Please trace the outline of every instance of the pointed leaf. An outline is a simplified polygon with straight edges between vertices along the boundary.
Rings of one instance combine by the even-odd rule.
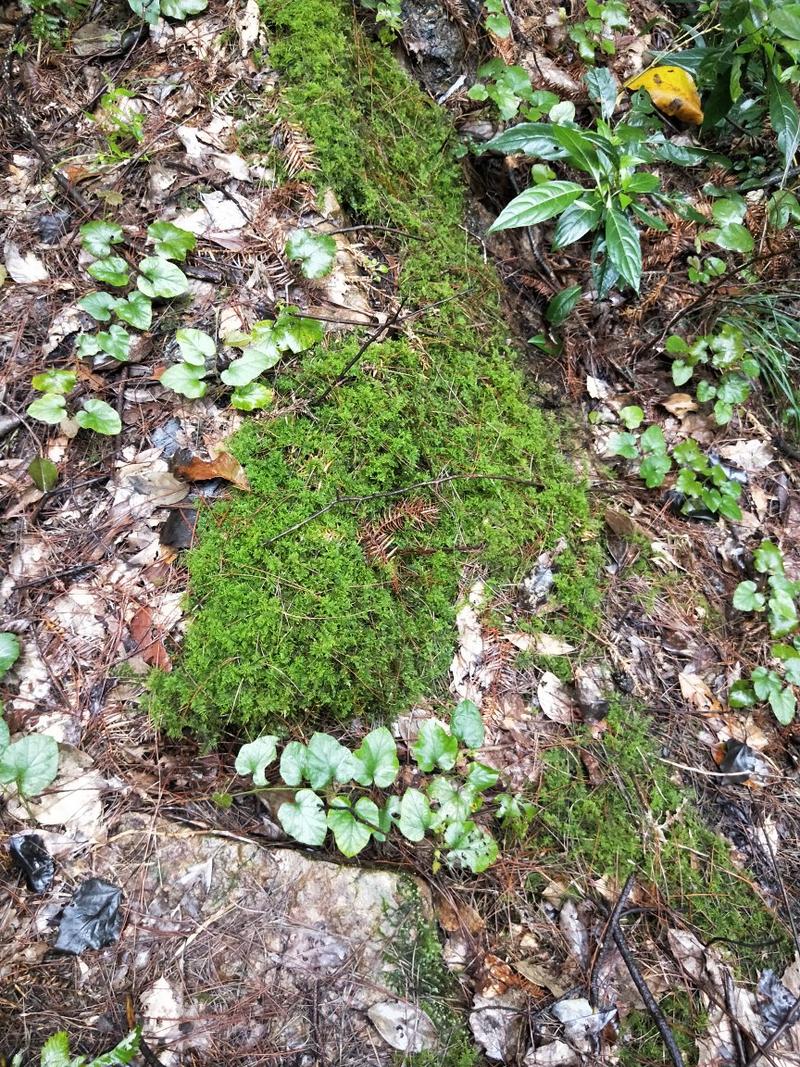
[[[369,733],[355,753],[360,765],[354,779],[364,786],[374,785],[382,789],[388,788],[396,779],[400,767],[395,740],[387,727],[379,727]]]
[[[192,328],[183,328],[176,331],[176,338],[183,360],[188,363],[198,366],[205,366],[206,359],[213,357],[216,353],[216,344],[213,338],[207,333],[201,330]]]
[[[462,741],[466,747],[474,749],[480,748],[484,742],[485,732],[480,710],[474,702],[465,699],[458,704],[453,713],[451,720],[451,734]]]
[[[411,752],[420,769],[425,772],[433,771],[437,767],[443,770],[450,770],[455,764],[458,754],[458,742],[456,738],[447,733],[439,723],[429,719],[421,722],[417,740],[411,745]]]
[[[307,750],[305,745],[295,740],[288,743],[285,747],[281,756],[280,767],[280,776],[286,784],[293,787],[299,785],[305,776]]]
[[[562,213],[571,204],[587,191],[580,186],[570,181],[554,181],[543,183],[526,190],[509,203],[489,229],[489,233],[509,228],[536,225]]]
[[[328,734],[316,732],[311,738],[307,747],[305,774],[312,788],[318,790],[323,789],[335,780],[341,783],[350,782],[357,767],[349,750]]]
[[[52,461],[44,457],[37,457],[32,460],[27,469],[27,472],[38,489],[44,492],[48,492],[54,488],[58,481],[58,468]]]
[[[63,395],[48,392],[37,398],[27,407],[26,412],[30,417],[50,425],[55,425],[61,422],[66,415],[66,402]]]
[[[220,377],[225,384],[238,387],[247,385],[255,380],[260,374],[276,365],[281,358],[281,354],[277,346],[270,339],[252,344],[243,350],[242,356],[232,362],[226,370],[221,373]]]
[[[88,267],[88,273],[98,281],[117,287],[125,287],[129,282],[129,270],[127,262],[120,256],[109,256],[97,260]]]
[[[20,656],[21,648],[19,638],[14,634],[10,632],[2,632],[0,635],[0,677],[6,674],[14,664]]]
[[[101,331],[96,334],[96,341],[102,351],[121,362],[128,362],[131,337],[127,330],[114,323],[107,331]]]
[[[144,331],[149,329],[152,322],[152,305],[149,299],[142,293],[138,291],[132,291],[125,300],[118,300],[114,309],[116,316],[135,328]]]
[[[605,240],[607,256],[621,277],[634,289],[638,292],[642,270],[642,259],[639,232],[627,216],[615,208],[610,208],[606,214]]]

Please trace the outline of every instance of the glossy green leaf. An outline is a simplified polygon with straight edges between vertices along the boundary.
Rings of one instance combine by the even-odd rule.
[[[156,255],[173,260],[184,261],[188,252],[193,251],[196,246],[196,235],[169,222],[161,221],[150,225],[147,231],[149,239],[154,242]]]
[[[644,419],[644,411],[639,405],[628,405],[621,408],[619,412],[620,419],[625,426],[629,430],[638,428]]]
[[[767,93],[770,121],[780,149],[783,154],[785,166],[790,167],[794,160],[800,141],[800,113],[788,88],[771,76],[768,81]]]
[[[16,635],[10,632],[0,632],[0,677],[1,679],[16,662],[19,657],[21,650],[19,639]]]
[[[280,350],[289,350],[296,354],[306,351],[322,340],[324,335],[324,326],[321,321],[303,316],[299,316],[285,308],[280,314],[273,327],[271,337]]]
[[[335,259],[337,246],[334,238],[327,234],[316,234],[304,229],[295,229],[290,233],[285,246],[285,252],[289,259],[299,262],[303,276],[308,279],[320,279],[330,273]]]
[[[205,372],[204,368],[183,362],[179,362],[172,365],[163,372],[160,379],[160,384],[190,399],[196,399],[205,395],[208,386],[202,379]]]
[[[84,401],[83,408],[75,414],[75,420],[81,428],[91,430],[100,434],[109,436],[119,434],[122,428],[121,420],[116,410],[104,401],[95,398],[91,398]]]
[[[90,358],[100,352],[100,345],[95,334],[81,334],[78,338],[76,348],[76,354],[81,358]]]
[[[385,790],[395,781],[400,767],[395,740],[387,727],[379,727],[366,735],[361,745],[354,753],[360,764],[354,777],[357,782],[364,786],[374,785]]]
[[[756,701],[756,697],[752,687],[749,682],[741,680],[734,683],[731,687],[729,693],[728,701],[732,709],[740,709],[753,706]]]
[[[250,411],[267,408],[272,404],[274,397],[274,391],[263,384],[258,382],[252,382],[243,386],[235,388],[230,399],[231,406],[237,410]]]
[[[149,329],[152,322],[152,303],[142,292],[135,290],[128,295],[127,299],[117,301],[114,309],[116,316],[136,329],[144,331]]]
[[[36,398],[25,411],[30,417],[50,425],[55,425],[61,422],[66,415],[66,402],[64,396],[56,393],[45,393],[40,397]]]
[[[417,739],[410,747],[411,754],[420,769],[425,772],[430,772],[437,768],[444,770],[451,770],[455,764],[458,753],[458,742],[456,738],[447,733],[441,725],[433,720],[427,719],[421,723]]]
[[[275,760],[277,753],[277,737],[272,735],[265,735],[241,747],[235,761],[235,771],[241,776],[252,775],[254,786],[261,787],[266,786],[265,769]]]
[[[277,346],[271,341],[262,341],[245,348],[241,357],[233,360],[220,376],[223,382],[230,386],[245,386],[252,382],[265,371],[275,366],[281,358],[281,353]]]
[[[294,802],[284,802],[278,810],[278,819],[286,834],[304,845],[315,846],[323,845],[327,832],[327,824],[323,802],[317,794],[310,789],[301,789],[295,795]]]
[[[424,839],[425,833],[431,826],[433,817],[427,797],[415,788],[409,788],[403,795],[400,802],[400,816],[398,826],[401,833],[405,838],[413,842],[418,842]]]
[[[467,775],[466,782],[470,789],[474,789],[476,793],[482,793],[487,789],[491,789],[496,786],[500,779],[500,772],[495,770],[494,767],[489,767],[484,763],[471,763]]]
[[[775,3],[769,13],[769,22],[779,33],[796,41],[800,41],[800,3]]]
[[[545,311],[545,317],[550,324],[554,326],[560,325],[566,320],[577,305],[582,295],[582,286],[577,284],[563,289],[550,300]]]
[[[487,232],[495,232],[509,228],[536,225],[560,214],[586,191],[581,186],[569,181],[553,181],[534,186],[524,191],[507,205]]]
[[[746,612],[761,611],[766,607],[766,599],[764,595],[758,591],[755,583],[751,581],[742,581],[737,587],[733,596],[733,607],[740,611]]]
[[[598,227],[602,218],[602,209],[598,203],[582,198],[570,205],[559,218],[554,231],[553,240],[553,247],[559,249],[570,245]]]
[[[204,368],[207,359],[213,357],[216,353],[216,344],[213,338],[207,333],[201,330],[193,328],[177,329],[175,337],[182,357],[185,362]]]
[[[123,240],[123,234],[122,227],[116,223],[105,220],[98,220],[83,224],[79,229],[82,246],[88,253],[98,259],[104,258],[110,255],[112,245],[119,243]]]
[[[353,857],[362,851],[370,841],[371,831],[360,821],[354,817],[353,813],[345,808],[331,807],[327,814],[327,826],[332,830],[337,848],[345,857]]]
[[[445,841],[450,850],[447,855],[449,865],[465,867],[477,874],[486,870],[496,861],[499,851],[497,843],[489,833],[470,820],[451,824],[445,832]]]
[[[95,291],[88,294],[78,301],[78,307],[85,311],[97,321],[102,322],[110,321],[112,313],[119,300],[111,294],[100,291]]]
[[[510,36],[511,32],[511,23],[507,16],[500,14],[492,14],[487,16],[486,21],[486,28],[497,37],[506,38]]]
[[[32,386],[36,391],[65,395],[71,392],[77,382],[77,376],[76,372],[60,369],[53,369],[34,376],[31,381]]]
[[[52,461],[44,457],[39,456],[33,459],[27,468],[27,472],[38,489],[44,492],[48,492],[54,488],[58,481],[58,468]]]
[[[615,208],[610,208],[606,214],[605,237],[607,255],[622,279],[638,292],[642,270],[642,262],[639,232],[627,216]]]
[[[188,279],[178,266],[169,260],[161,256],[147,257],[140,262],[139,267],[140,272],[137,278],[137,286],[144,295],[153,299],[159,298],[170,299],[180,296],[189,291]]]
[[[125,287],[129,282],[129,270],[127,262],[120,256],[109,256],[102,259],[98,259],[87,268],[90,275],[98,281],[117,287]]]
[[[450,726],[451,734],[462,742],[468,748],[477,749],[482,746],[485,736],[485,729],[479,708],[472,700],[464,699],[457,705],[452,714]]]
[[[59,751],[56,741],[51,736],[40,734],[29,734],[8,745],[0,755],[0,783],[7,784],[14,783],[22,796],[31,797],[38,795],[52,783],[58,773]]]
[[[783,575],[784,569],[783,556],[779,547],[770,540],[763,540],[754,553],[754,564],[757,571],[762,574]]]
[[[639,456],[636,437],[630,433],[621,433],[617,432],[610,435],[608,442],[608,449],[611,456],[620,456],[627,459],[635,459]]]
[[[597,67],[584,74],[584,80],[591,100],[600,105],[602,118],[607,121],[611,118],[615,110],[618,91],[618,87],[615,77],[609,69],[604,67]]]

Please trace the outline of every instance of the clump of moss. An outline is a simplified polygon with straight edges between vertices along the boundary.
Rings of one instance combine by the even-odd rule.
[[[625,1017],[623,1031],[619,1049],[619,1060],[621,1067],[661,1067],[673,1061],[649,1012],[643,1010],[632,1012]],[[696,1036],[707,1031],[709,1017],[699,1004],[699,996],[680,991],[667,994],[660,1002],[660,1006],[669,1023],[677,1045],[682,1054],[686,1067],[693,1067],[698,1061]]]
[[[605,780],[595,788],[587,781],[577,749],[550,750],[536,797],[539,817],[526,843],[543,867],[568,868],[577,878],[583,873],[614,875],[621,883],[634,871],[643,884],[657,887],[664,901],[697,928],[705,943],[714,938],[730,939],[745,970],[792,955],[785,930],[775,914],[758,897],[745,873],[733,865],[729,844],[703,824],[684,791],[671,780],[669,768],[657,759],[647,720],[632,709],[616,703],[609,717],[609,728],[598,743],[586,737],[586,746],[598,761]]]
[[[210,742],[229,724],[249,734],[287,722],[384,715],[406,706],[432,685],[452,656],[454,610],[460,575],[466,564],[479,564],[496,586],[516,579],[538,553],[566,537],[556,589],[571,634],[594,621],[598,551],[584,486],[560,451],[558,428],[535,407],[517,370],[500,312],[497,280],[461,230],[464,205],[460,167],[447,146],[451,128],[384,49],[362,38],[351,8],[338,0],[268,0],[263,7],[270,34],[270,62],[278,69],[286,116],[302,123],[315,145],[322,183],[330,183],[345,207],[358,219],[399,228],[400,288],[409,308],[438,303],[399,338],[369,348],[369,376],[357,370],[314,413],[247,425],[232,445],[247,469],[253,491],[211,511],[200,524],[200,544],[189,559],[194,617],[177,670],[153,677],[153,709],[158,721],[173,732],[188,726]],[[404,496],[436,507],[439,516],[423,527],[407,522],[394,536],[395,554],[389,562],[370,561],[360,542],[368,524],[378,522],[398,499],[379,495],[452,474],[460,477]],[[356,338],[308,352],[275,382],[282,397],[309,397],[334,378],[356,350]],[[340,497],[369,497],[335,506],[309,523],[307,518]]]
[[[426,916],[417,886],[410,878],[401,881],[401,898],[399,907],[391,916],[393,935],[387,960],[393,967],[388,982],[397,994],[414,1002],[427,1014],[436,1029],[439,1045],[435,1052],[424,1052],[402,1057],[402,1063],[422,1067],[473,1067],[482,1061],[473,1043],[467,1027],[457,979],[444,962],[441,945],[435,926]]]

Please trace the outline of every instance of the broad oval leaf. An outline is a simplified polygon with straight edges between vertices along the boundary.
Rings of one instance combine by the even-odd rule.
[[[137,286],[141,292],[152,299],[160,298],[169,299],[184,295],[188,290],[188,280],[183,272],[173,263],[162,256],[145,257],[139,264],[139,274],[137,278]]]
[[[293,802],[284,802],[278,810],[278,819],[286,834],[304,845],[319,846],[324,842],[327,832],[327,825],[323,802],[319,796],[311,789],[302,789],[297,792]]]
[[[281,352],[273,342],[264,340],[251,345],[244,349],[242,356],[231,362],[228,368],[221,373],[220,377],[225,384],[238,387],[247,385],[260,376],[264,371],[272,368],[278,363],[281,357]]]
[[[307,748],[303,743],[295,740],[289,742],[285,747],[282,753],[280,763],[280,776],[286,784],[294,787],[301,783],[305,775]]]
[[[54,488],[58,481],[58,468],[53,462],[45,457],[40,456],[33,459],[27,468],[27,472],[38,489],[44,492],[48,492]]]
[[[213,357],[216,353],[216,344],[213,338],[206,332],[195,328],[183,328],[176,331],[175,337],[179,347],[183,361],[201,367],[205,366],[206,359]]]
[[[642,259],[639,232],[627,216],[615,208],[607,210],[605,231],[606,253],[613,266],[627,283],[638,292],[642,273]]]
[[[92,430],[103,435],[111,436],[120,433],[122,428],[120,417],[115,409],[105,402],[95,398],[85,400],[82,410],[76,413],[75,420],[81,428]]]
[[[58,773],[59,754],[58,745],[52,737],[41,734],[30,734],[8,745],[0,755],[0,782],[5,784],[14,783],[22,796],[31,797],[38,795],[52,783]]]
[[[88,273],[98,281],[117,287],[125,287],[129,282],[129,270],[127,262],[120,256],[108,256],[97,260],[88,267]]]
[[[483,722],[479,708],[473,701],[466,699],[459,702],[453,712],[450,725],[452,735],[462,741],[466,747],[474,749],[480,748],[484,741],[485,731]]]
[[[550,300],[545,311],[545,317],[550,324],[554,326],[561,325],[569,316],[576,306],[582,295],[582,285],[573,285],[563,289]]]
[[[160,376],[160,384],[190,399],[196,399],[205,395],[207,385],[202,379],[205,372],[204,368],[183,362],[179,362],[168,367]]]
[[[296,354],[305,351],[321,341],[324,335],[324,326],[321,321],[305,316],[299,316],[289,309],[283,309],[271,330],[271,338],[280,350],[289,350]]]
[[[116,316],[135,328],[144,331],[149,329],[152,322],[152,305],[150,301],[142,292],[135,290],[128,295],[127,299],[117,301],[114,310]]]
[[[123,232],[121,226],[116,223],[104,220],[91,221],[81,226],[79,231],[83,248],[93,256],[100,259],[110,255],[112,245],[121,242],[123,238]]]
[[[65,395],[72,391],[78,381],[76,372],[59,369],[53,369],[34,376],[31,381],[32,386],[36,391]]]
[[[313,734],[307,746],[305,775],[313,789],[323,789],[335,780],[341,783],[345,783],[351,780],[357,767],[349,750],[331,735],[318,732]]]
[[[421,770],[427,773],[432,771],[437,767],[443,770],[450,770],[455,764],[458,754],[458,740],[446,732],[441,724],[428,718],[421,723],[417,739],[411,746],[411,754]]]
[[[58,425],[66,415],[66,402],[63,395],[47,392],[33,401],[26,410],[27,414],[33,418],[49,425]]]
[[[258,787],[266,786],[265,768],[275,760],[277,753],[277,737],[272,735],[265,735],[241,747],[235,761],[235,767],[237,774],[243,776],[252,775],[253,783]]]
[[[299,261],[302,273],[305,278],[312,280],[321,278],[329,274],[333,266],[337,248],[335,239],[327,234],[314,234],[304,229],[295,229],[290,233],[285,246],[286,254],[290,260]]]
[[[544,183],[527,189],[508,204],[487,232],[492,232],[515,227],[536,225],[559,214],[587,191],[581,186],[569,181],[554,181]]]
[[[555,140],[553,127],[547,123],[528,122],[518,124],[494,137],[484,145],[483,152],[496,151],[504,154],[521,153],[550,160],[562,157],[564,152]]]
[[[191,232],[181,228],[169,222],[161,221],[150,225],[147,230],[148,236],[154,243],[156,254],[165,258],[184,261],[188,252],[193,250],[196,246],[196,236]]]
[[[108,355],[121,362],[128,362],[131,338],[128,332],[117,324],[112,324],[108,331],[100,331],[95,336],[99,348]]]
[[[568,246],[598,227],[602,217],[602,209],[598,203],[585,199],[579,199],[568,207],[558,219],[553,236],[553,248],[558,249]]]
[[[266,408],[271,404],[274,398],[274,391],[263,384],[258,382],[252,382],[242,386],[235,388],[230,399],[231,406],[237,410],[248,411]]]
[[[161,15],[183,21],[192,15],[198,14],[206,9],[208,0],[161,0]]]
[[[363,786],[375,785],[379,788],[385,789],[395,781],[400,767],[395,740],[387,727],[379,727],[369,733],[355,753],[360,765],[357,772],[354,776],[356,781]]]
[[[431,827],[432,815],[428,800],[418,789],[410,788],[403,795],[400,802],[400,816],[398,825],[402,835],[412,842],[418,842],[423,840],[426,831]]]
[[[97,321],[102,322],[110,321],[112,312],[118,303],[118,299],[108,292],[94,291],[81,298],[78,302],[78,307],[85,311]]]
[[[347,857],[353,857],[363,850],[369,842],[372,832],[361,822],[355,818],[351,811],[345,809],[331,808],[327,814],[327,826],[332,830],[336,845],[340,852]]]
[[[0,677],[6,674],[14,664],[20,656],[21,649],[19,638],[14,634],[10,632],[2,632],[0,635]]]

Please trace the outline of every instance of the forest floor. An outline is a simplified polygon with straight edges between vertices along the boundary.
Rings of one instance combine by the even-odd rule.
[[[331,0],[212,2],[195,18],[143,27],[117,6],[77,21],[58,45],[37,41],[22,10],[2,11],[3,127],[0,412],[0,635],[16,635],[21,653],[0,681],[10,735],[48,734],[60,744],[59,776],[39,797],[3,787],[2,835],[36,832],[57,866],[46,894],[29,893],[11,861],[0,866],[0,1062],[35,1063],[49,1034],[68,1029],[73,1052],[97,1056],[141,1025],[145,1064],[661,1064],[799,1064],[800,797],[796,722],[781,725],[765,702],[732,709],[730,687],[772,661],[767,626],[732,606],[763,539],[780,545],[786,574],[800,577],[800,453],[775,397],[759,388],[726,424],[673,378],[665,338],[758,323],[766,294],[796,310],[799,249],[792,229],[767,234],[764,203],[751,196],[743,224],[761,241],[745,273],[691,280],[699,224],[672,215],[667,232],[644,230],[642,289],[592,294],[586,241],[552,253],[546,227],[486,232],[527,179],[529,163],[459,147],[486,141],[503,127],[494,109],[466,93],[490,56],[519,65],[539,88],[587,109],[584,69],[546,5],[515,5],[511,37],[488,34],[468,2],[406,6],[400,35],[388,42],[368,12]],[[483,873],[450,867],[428,841],[374,840],[358,859],[292,845],[268,802],[235,775],[237,746],[268,728],[302,741],[321,728],[354,745],[377,720],[390,723],[412,785],[411,748],[420,723],[464,698],[479,704],[486,734],[478,754],[526,804],[524,817],[498,828],[499,858]],[[737,517],[682,512],[674,493],[647,487],[610,444],[639,411],[670,447],[692,436],[741,487]],[[105,348],[77,350],[94,322],[78,301],[99,287],[87,268],[118,253],[116,293],[154,250],[148,226],[169,221],[196,238],[179,259],[186,290],[158,299],[123,341],[101,322]],[[200,329],[214,339],[245,331],[289,305],[306,325],[275,370],[231,407],[226,355],[205,353],[205,390],[181,363],[175,330]],[[53,951],[54,930],[71,893],[90,876],[122,887],[124,925],[108,947],[74,956]],[[622,85],[669,43],[667,16],[636,9],[609,65]],[[297,228],[334,238],[333,270],[308,279],[286,244]],[[102,254],[86,246],[79,227],[105,218],[121,229]],[[545,317],[555,295],[574,284],[584,288],[571,317],[555,325]],[[32,381],[53,371],[75,373],[64,406]],[[727,181],[710,162],[684,195]],[[172,366],[183,366],[182,394],[160,382]],[[56,405],[43,420],[28,410],[43,395]],[[676,143],[691,143],[692,128],[672,127]]]

